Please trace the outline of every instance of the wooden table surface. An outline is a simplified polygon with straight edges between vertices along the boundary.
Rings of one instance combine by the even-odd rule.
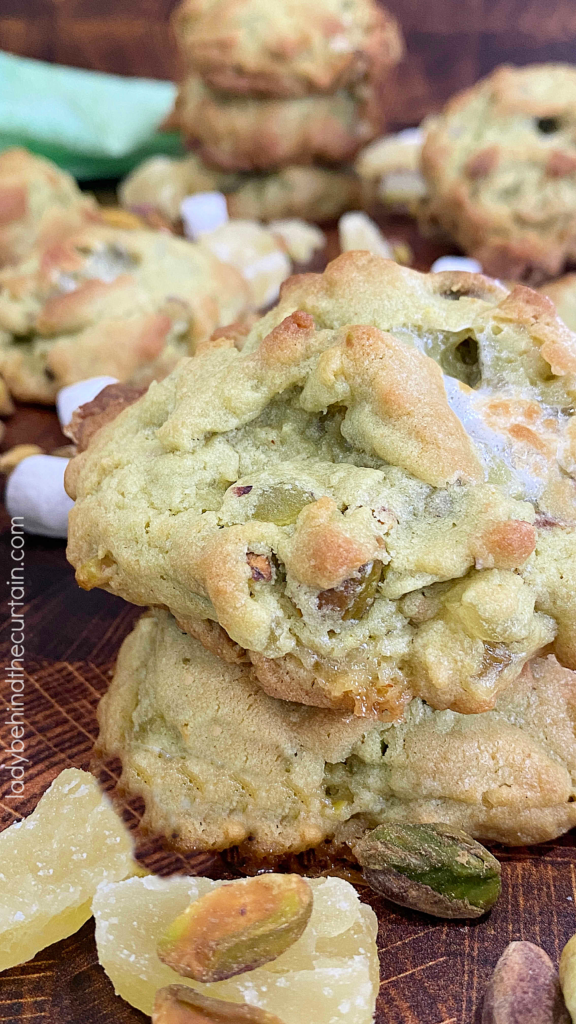
[[[477,923],[444,922],[397,908],[362,891],[378,914],[381,982],[376,1024],[478,1024],[483,990],[498,957],[511,939],[527,939],[543,946],[556,962],[566,940],[576,931],[576,846],[571,836],[533,849],[494,850],[503,862],[503,894],[497,906],[487,918]],[[25,606],[26,640],[26,772],[24,796],[18,801],[6,801],[6,782],[0,771],[0,828],[31,812],[41,794],[64,766],[88,767],[96,730],[95,706],[107,686],[119,646],[140,612],[104,591],[80,592],[66,559],[63,542],[27,536],[25,548],[26,588]],[[97,960],[91,921],[79,933],[43,951],[33,961],[0,976],[0,1024],[24,1021],[28,1024],[104,1024],[143,1021],[148,1019],[116,997]],[[64,442],[53,411],[23,406],[8,422],[2,447],[33,440],[49,450]],[[147,866],[161,872],[223,873],[225,868],[219,857],[203,856],[188,860],[163,852],[159,844],[140,843],[139,854]],[[416,256],[415,264],[424,270],[440,252],[416,236],[410,223],[396,218],[387,225],[388,235],[411,240]],[[6,599],[2,596],[2,625],[0,629],[0,666],[8,663],[10,646]],[[0,517],[0,569],[9,565],[9,521],[4,511]],[[137,804],[124,810],[129,825],[137,826],[140,809]],[[8,742],[8,730],[0,717],[0,741]],[[0,588],[5,586],[6,573],[0,572]],[[7,694],[6,684],[0,683],[0,694]]]
[[[389,127],[418,123],[427,113],[438,110],[454,92],[467,87],[501,63],[523,64],[545,61],[574,62],[576,39],[576,4],[569,0],[380,0],[399,19],[406,41],[406,54],[398,69],[387,82],[384,97]],[[178,75],[177,57],[168,18],[179,0],[2,0],[0,7],[0,47],[16,54],[123,75],[140,75],[171,79]]]

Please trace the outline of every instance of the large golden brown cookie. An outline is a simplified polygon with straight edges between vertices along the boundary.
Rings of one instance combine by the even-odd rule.
[[[35,246],[43,244],[67,230],[77,229],[87,222],[99,219],[97,204],[92,197],[81,192],[74,179],[50,161],[32,154],[22,148],[13,148],[0,153],[0,266],[16,263],[28,255]]]
[[[576,128],[576,67],[558,64],[543,64],[521,68],[501,67],[478,84],[453,98],[429,129],[423,151],[423,167],[429,194],[423,205],[424,218],[446,230],[465,251],[479,260],[487,274],[535,283],[560,273],[565,263],[576,256],[576,150],[573,139]]]
[[[187,354],[217,326],[235,319],[250,303],[247,285],[237,270],[221,262],[207,250],[168,233],[90,225],[37,247],[25,261],[0,271],[0,371],[14,396],[25,401],[52,403],[59,388],[91,376],[108,375],[142,384],[168,373],[180,357]]]
[[[84,588],[101,586],[135,603],[167,606],[186,630],[231,661],[248,656],[263,687],[277,697],[395,719],[414,695],[436,707],[471,713],[488,710],[533,654],[551,643],[562,663],[576,668],[576,507],[573,404],[576,386],[576,338],[556,317],[550,301],[521,286],[512,291],[484,277],[465,274],[420,274],[370,254],[353,252],[336,259],[322,275],[302,275],[285,282],[279,305],[252,327],[241,352],[224,338],[186,362],[95,435],[87,450],[70,463],[66,483],[77,504],[70,514],[69,557]]]
[[[182,59],[213,88],[241,95],[260,94],[283,97],[329,92],[364,79],[379,80],[402,56],[403,44],[398,22],[374,0],[322,0],[312,5],[306,0],[290,0],[278,3],[260,0],[185,0],[174,13],[173,24]]]
[[[401,724],[390,725],[276,700],[259,689],[245,666],[226,665],[180,631],[169,614],[160,611],[141,619],[122,647],[112,685],[99,707],[100,733],[97,748],[99,759],[121,758],[121,784],[128,794],[145,798],[144,825],[184,850],[212,850],[241,845],[244,853],[263,858],[312,848],[331,838],[340,844],[363,828],[392,820],[447,822],[480,838],[515,845],[549,840],[576,825],[574,797],[576,774],[576,674],[560,667],[552,656],[529,664],[489,713],[470,716],[434,711],[419,700],[412,701]]]

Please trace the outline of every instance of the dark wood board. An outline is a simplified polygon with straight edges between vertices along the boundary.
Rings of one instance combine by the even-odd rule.
[[[503,861],[503,895],[491,915],[478,923],[443,922],[397,908],[362,891],[378,913],[381,978],[376,1024],[480,1024],[481,996],[494,964],[509,941],[524,938],[542,945],[556,962],[564,943],[576,930],[576,846],[571,835],[532,849],[494,850]],[[17,801],[6,801],[7,787],[0,771],[0,829],[31,811],[42,793],[62,768],[72,766],[87,768],[96,731],[95,707],[108,682],[118,648],[140,611],[101,591],[80,592],[65,557],[64,542],[26,537],[26,569],[26,755],[29,759],[23,797]],[[0,975],[0,1024],[99,1024],[141,1022],[147,1019],[113,995],[112,986],[97,963],[92,924],[88,922],[79,933],[40,953],[32,962]],[[2,449],[23,441],[35,441],[48,450],[63,442],[53,411],[22,406],[8,422]],[[217,857],[205,856],[187,860],[164,852],[157,843],[141,843],[138,853],[147,866],[162,873],[181,871],[224,875],[227,866]],[[9,661],[10,640],[4,583],[10,554],[9,520],[5,513],[0,518],[0,667]],[[394,218],[386,224],[387,235],[411,241],[419,268],[426,269],[440,252],[418,237],[409,222]],[[128,824],[136,827],[141,809],[136,805],[123,809]],[[4,716],[0,716],[0,742],[9,740]],[[0,672],[0,696],[8,694]],[[335,253],[335,239],[331,233],[329,251]]]
[[[385,0],[385,4],[400,20],[408,47],[405,59],[386,87],[386,103],[390,127],[417,123],[426,114],[439,108],[453,92],[468,86],[502,62],[521,64],[550,60],[573,62],[576,49],[576,6],[572,0],[431,0]],[[2,0],[0,7],[0,48],[25,56],[120,74],[173,79],[177,74],[177,61],[168,19],[178,0]]]

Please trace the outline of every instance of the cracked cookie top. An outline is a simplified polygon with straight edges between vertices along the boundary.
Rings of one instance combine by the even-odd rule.
[[[423,151],[423,169],[430,193],[423,203],[423,218],[441,226],[471,255],[478,259],[487,273],[533,283],[558,275],[566,262],[576,256],[576,69],[566,64],[544,64],[518,68],[505,66],[495,70],[489,77],[449,101],[442,114],[430,125]]]
[[[563,663],[576,666],[576,515],[572,405],[576,383],[576,338],[556,317],[550,301],[521,286],[512,291],[478,274],[421,274],[367,253],[350,253],[336,259],[323,274],[294,277],[284,284],[279,305],[252,327],[241,353],[221,336],[100,430],[68,468],[67,487],[77,503],[70,516],[69,555],[82,587],[102,586],[136,603],[168,606],[183,627],[230,661],[250,660],[261,685],[273,696],[395,719],[415,694],[434,706],[468,713],[487,710],[535,652],[552,643]]]

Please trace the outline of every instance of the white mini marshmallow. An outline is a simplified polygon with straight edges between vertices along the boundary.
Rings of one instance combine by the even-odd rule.
[[[412,145],[422,145],[426,136],[421,127],[412,127],[401,130],[393,137],[400,142]]]
[[[180,204],[180,211],[183,223],[184,233],[189,239],[196,239],[208,232],[213,231],[229,220],[226,197],[221,192],[203,192],[185,197]]]
[[[431,272],[436,273],[446,271],[458,271],[472,273],[482,273],[482,266],[477,260],[470,258],[454,256],[443,256],[435,261],[430,268]]]
[[[61,427],[65,427],[70,423],[74,411],[80,406],[91,401],[108,385],[118,383],[117,377],[101,376],[83,380],[63,388],[58,392],[56,403],[58,417]]]
[[[68,514],[74,503],[64,491],[64,475],[69,459],[46,455],[32,455],[19,463],[9,477],[6,485],[5,502],[7,510],[11,518],[22,517],[24,530],[29,533],[54,538],[67,538]]]

